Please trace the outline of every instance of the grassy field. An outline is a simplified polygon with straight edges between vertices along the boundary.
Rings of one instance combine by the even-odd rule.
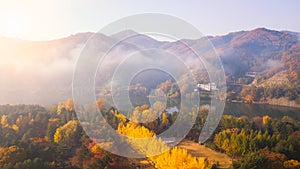
[[[231,164],[232,166],[232,162],[231,158],[226,155],[227,154],[220,153],[208,148],[203,145],[201,145],[192,141],[186,140],[184,140],[177,146],[184,149],[187,149],[190,154],[194,156],[201,157],[205,157],[211,162],[218,164],[218,168],[223,169],[230,168]]]

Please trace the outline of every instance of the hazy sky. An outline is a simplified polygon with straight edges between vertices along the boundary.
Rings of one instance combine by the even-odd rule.
[[[287,30],[300,32],[300,1],[296,0],[268,0],[270,1],[254,0],[245,1],[239,0],[209,0],[205,1],[195,0],[176,0],[153,0],[149,1],[137,0],[44,0],[0,0],[0,36],[15,37],[32,40],[48,40],[63,37],[80,32],[85,32],[89,31],[96,32],[105,25],[120,18],[134,14],[145,13],[160,13],[169,14],[184,19],[197,27],[200,31],[206,35],[221,35],[229,32],[241,30],[248,30],[260,27],[264,27],[279,30]]]

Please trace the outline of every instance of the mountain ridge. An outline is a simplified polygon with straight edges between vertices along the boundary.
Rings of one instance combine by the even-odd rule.
[[[66,99],[66,97],[71,97],[71,91],[72,73],[76,60],[89,38],[96,35],[99,43],[108,45],[125,36],[132,34],[136,34],[135,38],[127,40],[123,45],[122,50],[126,49],[141,48],[158,48],[166,50],[181,50],[180,42],[173,42],[159,41],[148,36],[137,34],[131,30],[109,36],[102,34],[90,32],[79,33],[63,38],[47,41],[30,41],[11,38],[0,38],[0,56],[1,60],[0,69],[0,90],[3,94],[0,98],[0,103],[36,103],[49,104]],[[296,51],[298,50],[300,33],[287,31],[279,31],[262,28],[258,28],[250,31],[243,31],[231,32],[225,35],[209,36],[194,40],[181,40],[198,49],[204,38],[208,38],[214,46],[222,61],[225,71],[228,83],[235,81],[240,81],[249,86],[249,82],[243,82],[244,75],[248,72],[260,72],[260,76],[270,78],[283,71],[289,71],[287,63],[290,59],[284,59],[289,53],[298,56]],[[256,81],[258,86],[262,83],[260,78],[256,76]],[[272,76],[268,77],[265,74],[272,74],[271,71],[275,71]],[[42,98],[46,95],[50,97],[48,99]],[[265,78],[263,83],[267,84]]]

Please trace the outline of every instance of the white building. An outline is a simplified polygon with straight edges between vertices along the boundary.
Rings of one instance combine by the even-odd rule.
[[[218,88],[217,88],[215,83],[208,83],[206,84],[197,84],[197,86],[200,90],[211,91],[218,90]]]

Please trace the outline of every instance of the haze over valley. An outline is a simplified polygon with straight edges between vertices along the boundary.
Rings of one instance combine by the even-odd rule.
[[[76,60],[79,56],[85,44],[90,37],[95,36],[102,45],[110,45],[114,40],[135,32],[127,30],[111,36],[107,36],[102,34],[88,33],[79,33],[65,38],[48,41],[31,41],[9,38],[0,38],[0,59],[2,60],[0,64],[0,90],[1,94],[0,99],[0,104],[34,104],[51,105],[71,97],[72,77],[74,68],[76,64]],[[295,69],[291,70],[287,64],[300,52],[300,34],[295,32],[281,31],[271,30],[263,28],[258,28],[250,31],[241,31],[229,33],[225,35],[204,37],[200,39],[191,40],[183,39],[182,42],[186,43],[194,48],[201,50],[204,41],[203,38],[208,38],[214,46],[222,61],[226,76],[227,83],[231,84],[252,85],[265,87],[275,85],[272,83],[283,84],[287,83],[294,85],[298,85],[298,77],[290,77],[291,71],[298,75],[298,66],[297,58],[293,63]],[[169,51],[183,52],[182,43],[175,42],[159,41],[145,35],[139,35],[129,41],[110,56],[109,60],[113,63],[115,59],[120,59],[130,52],[133,47],[144,48],[154,47]],[[250,72],[255,72],[255,79],[245,75]],[[209,57],[212,51],[207,51],[204,57]],[[190,53],[186,53],[186,58],[189,58]]]

